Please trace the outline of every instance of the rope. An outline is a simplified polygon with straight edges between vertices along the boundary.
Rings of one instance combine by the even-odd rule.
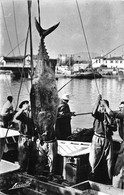
[[[9,34],[6,22],[4,11],[3,6],[1,1],[1,3],[2,11],[4,20],[7,33],[7,35],[9,40],[10,46],[12,51],[13,50],[12,47],[12,46]],[[14,57],[14,53],[13,51],[13,55]]]
[[[105,150],[106,146],[106,136],[104,139],[104,144],[101,156],[100,156],[99,160],[93,169],[89,174],[89,176],[92,172],[93,173],[100,163],[104,155]]]
[[[19,44],[14,47],[6,56],[6,57],[10,55],[17,47],[23,43],[26,39],[24,39],[20,42],[19,43]],[[33,31],[33,32],[37,30],[36,29],[34,30]]]
[[[17,109],[20,95],[22,85],[23,81],[23,75],[24,71],[25,59],[23,62],[23,68],[21,74],[21,81],[19,90],[18,94],[16,107],[15,110]],[[26,39],[25,46],[24,55],[24,59],[26,55],[27,45],[28,38],[29,32],[29,27],[28,27]],[[29,91],[27,87],[28,93]]]
[[[20,54],[21,54],[19,44],[19,42],[17,30],[16,20],[15,11],[15,7],[14,2],[13,0],[13,5],[14,17],[15,29],[17,42],[19,53]]]
[[[88,45],[87,38],[86,36],[84,27],[83,22],[81,16],[79,7],[78,2],[77,0],[76,1],[76,3],[78,11],[81,24],[84,36],[85,40],[88,53],[90,61],[91,61],[91,58]]]
[[[7,34],[9,41],[11,49],[14,50],[12,48],[12,44],[11,43],[9,34],[6,22],[5,17],[3,6],[1,1],[1,3],[2,11],[4,20],[7,33]],[[11,88],[9,84],[9,82],[7,76],[5,75],[6,76],[6,80],[9,87],[10,91],[12,95],[13,96]],[[13,54],[14,56],[14,51]]]
[[[24,38],[20,43],[13,48],[6,56],[7,57],[20,45],[26,40]]]
[[[78,11],[81,24],[81,25],[83,32],[85,40],[88,53],[90,62],[92,62],[92,61],[89,49],[86,35],[83,23],[81,16],[79,7],[78,2],[77,0],[76,1],[76,3]],[[91,66],[94,77],[95,81],[98,94],[100,94],[98,86],[96,80],[95,74],[93,70],[92,65]]]
[[[38,4],[38,11],[39,21],[39,25],[40,23],[40,7],[39,0],[37,0]]]
[[[16,22],[15,9],[14,1],[13,0],[13,5],[14,17],[15,29],[16,33],[17,45],[13,50],[12,45],[11,43],[9,34],[5,18],[4,10],[2,4],[3,3],[1,3],[3,15],[6,29],[9,41],[11,48],[11,52],[9,52],[7,56],[11,53],[13,53],[13,56],[15,56],[13,51],[18,47],[19,52],[20,54],[20,50],[19,46],[20,44],[18,39],[17,30]],[[24,65],[25,65],[23,61],[23,65],[22,72],[20,70],[18,66],[18,68],[21,75],[21,82],[18,94],[16,107],[15,110],[16,110],[18,105],[19,99],[19,97],[21,90],[23,80],[22,76],[25,75],[24,69]],[[26,44],[24,57],[25,59],[26,53],[27,41],[27,37],[26,40]],[[9,86],[10,90],[13,97],[12,91],[10,85]],[[27,87],[26,87],[28,91],[29,94],[29,91]],[[24,42],[25,38],[24,40],[20,43]],[[28,31],[27,35],[28,37],[28,33],[29,33]],[[29,32],[29,29],[28,30]],[[7,79],[8,81],[8,78]]]
[[[102,153],[99,159],[99,160],[93,169],[89,174],[90,175],[99,165],[104,155],[106,147],[107,134],[106,133],[107,129],[106,131],[106,125],[105,127],[103,123],[102,126],[103,130],[104,128],[105,135],[103,148]],[[104,115],[104,120],[106,120],[105,113]],[[109,143],[110,145],[110,142]]]
[[[58,90],[58,92],[62,89],[70,82],[75,78],[73,78],[71,79],[64,85]]]
[[[18,36],[17,29],[16,21],[15,8],[14,2],[13,0],[13,5],[14,19],[15,29],[17,42],[19,53],[20,56],[21,54],[19,44]],[[20,68],[19,70],[19,65],[18,67],[19,73],[22,74]],[[25,75],[25,72],[22,73]]]
[[[1,2],[3,16],[4,20],[7,33],[7,34],[9,41],[11,49],[11,50],[13,54],[14,57],[15,55],[13,51],[15,50],[12,48],[12,46],[9,34],[6,22],[5,17],[4,11],[2,3]],[[19,71],[20,73],[20,69],[18,67]],[[14,14],[14,16],[15,16],[15,15]],[[14,19],[14,21],[15,21],[15,20]],[[15,23],[15,25],[16,25],[16,24]],[[16,30],[16,27],[15,28]]]

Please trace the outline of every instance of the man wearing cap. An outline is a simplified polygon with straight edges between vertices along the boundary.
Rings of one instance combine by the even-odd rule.
[[[12,100],[13,102],[13,97],[12,96],[8,96],[7,99],[6,103],[4,104],[1,112],[2,117],[3,121],[3,127],[6,128],[8,127],[10,122],[12,121],[14,113],[13,109]]]
[[[60,101],[60,105],[58,107],[58,112],[56,124],[55,129],[56,136],[58,140],[67,140],[68,136],[72,135],[71,134],[71,116],[75,116],[74,112],[72,112],[71,113],[70,108],[68,104],[69,100],[69,96],[68,94],[64,94],[61,99]]]
[[[34,174],[35,166],[35,159],[36,161],[35,155],[36,149],[34,139],[35,133],[35,129],[33,121],[30,115],[30,108],[29,101],[27,100],[23,101],[22,101],[19,106],[20,110],[15,114],[14,119],[13,121],[19,124],[19,128],[20,136],[18,142],[19,158],[20,170],[24,172],[26,172],[33,175]]]

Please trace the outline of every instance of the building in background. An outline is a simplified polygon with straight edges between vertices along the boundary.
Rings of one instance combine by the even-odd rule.
[[[120,56],[116,57],[108,57],[110,58],[102,57],[98,57],[92,58],[92,67],[95,68],[103,67],[112,68],[124,68],[124,56]]]

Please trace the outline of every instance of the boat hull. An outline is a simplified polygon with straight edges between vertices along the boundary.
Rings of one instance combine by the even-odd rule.
[[[71,76],[71,77],[81,79],[89,79],[102,78],[101,74],[97,73],[89,72],[84,72],[80,73],[76,74],[76,73],[72,75]]]
[[[56,182],[46,181],[45,182],[45,178],[40,179],[26,174],[22,174],[16,171],[15,171],[4,174],[2,174],[0,178],[0,194],[5,195],[13,194],[20,195],[20,194],[25,195],[29,194],[34,195],[41,195],[45,194],[50,195],[62,195],[66,194],[75,195],[90,195],[88,194],[95,195],[123,195],[123,190],[107,185],[101,184],[95,182],[89,181],[87,181],[71,186],[70,187],[55,183]]]

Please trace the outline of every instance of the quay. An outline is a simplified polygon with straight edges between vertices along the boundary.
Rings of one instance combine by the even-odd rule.
[[[30,55],[27,55],[24,59],[24,56],[8,57],[4,57],[3,55],[0,59],[0,69],[3,73],[3,71],[7,72],[5,71],[11,71],[14,76],[18,78],[22,76],[26,77],[27,79],[30,75],[31,69],[31,60]],[[50,59],[50,64],[52,69],[55,71],[55,68],[57,61],[56,59]],[[35,71],[36,62],[36,59],[37,57],[38,56],[34,55],[33,60],[33,67]]]

